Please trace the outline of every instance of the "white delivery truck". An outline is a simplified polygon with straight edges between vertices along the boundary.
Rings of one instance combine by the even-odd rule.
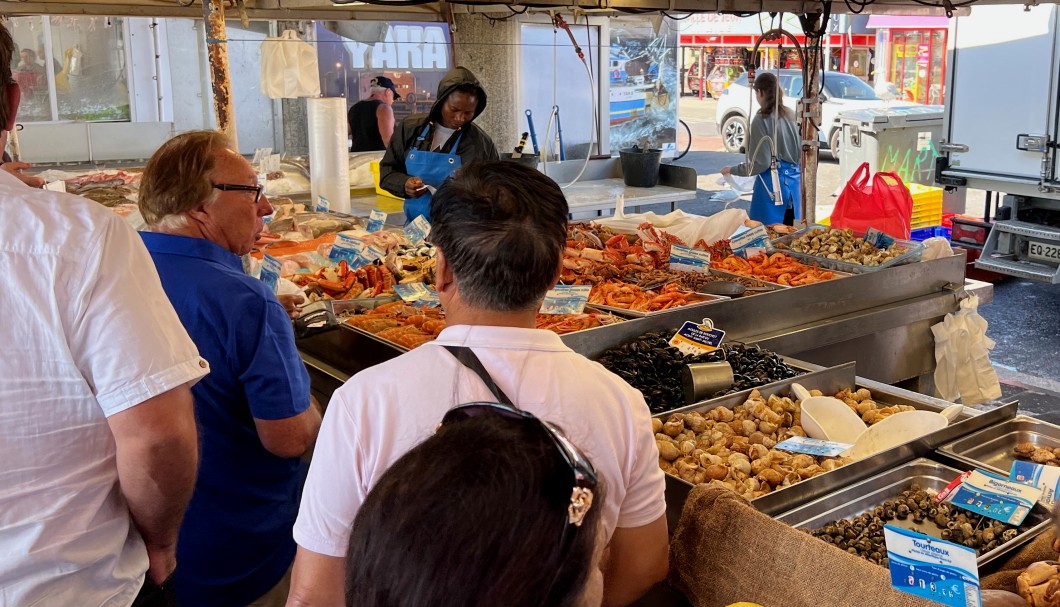
[[[983,270],[1060,284],[1060,157],[1060,11],[1055,3],[1036,6],[973,6],[969,16],[958,17],[952,22],[943,133],[936,165],[936,180],[940,185],[973,188],[1002,194],[1001,203],[975,265]]]

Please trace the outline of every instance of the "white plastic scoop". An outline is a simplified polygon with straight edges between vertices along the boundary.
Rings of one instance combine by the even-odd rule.
[[[823,396],[812,396],[801,384],[793,383],[792,390],[801,402],[801,425],[809,437],[843,443],[854,444],[862,433],[866,431],[866,425],[856,413],[842,401],[833,397]]]
[[[950,421],[943,415],[935,412],[918,410],[901,412],[890,416],[871,426],[854,442],[854,446],[841,455],[857,459],[862,459],[891,448],[905,443],[946,427]]]

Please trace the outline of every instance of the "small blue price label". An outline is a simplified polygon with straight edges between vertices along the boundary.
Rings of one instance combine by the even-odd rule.
[[[875,228],[869,228],[865,234],[864,241],[874,246],[879,249],[887,249],[896,242],[895,238]]]
[[[315,208],[315,212],[325,213],[330,211],[330,203],[327,198],[322,195],[318,195],[318,199]]]
[[[539,312],[543,314],[553,315],[558,314],[579,314],[583,312],[592,288],[592,285],[558,285],[547,292]]]
[[[725,331],[715,328],[712,320],[708,318],[699,323],[686,321],[669,342],[669,345],[674,346],[686,355],[696,355],[713,351],[719,348],[725,336]]]
[[[440,303],[437,292],[432,288],[424,283],[409,283],[407,284],[394,284],[393,288],[396,294],[404,301],[415,307],[424,308],[432,308],[439,307]]]
[[[1014,461],[1010,470],[1009,480],[1037,487],[1042,490],[1042,494],[1038,501],[1044,506],[1051,510],[1060,499],[1060,468],[1021,460]]]
[[[709,272],[711,256],[709,251],[702,250],[674,244],[671,248],[669,261],[671,270],[705,273]]]
[[[805,437],[795,436],[778,443],[774,448],[780,450],[823,457],[836,457],[851,448],[854,445],[849,444]]]
[[[939,494],[943,500],[963,509],[1012,525],[1020,525],[1042,495],[1042,489],[1036,486],[1011,481],[1001,476],[974,469],[964,473],[943,492]]]
[[[369,216],[366,228],[366,232],[373,233],[382,229],[383,226],[387,217],[387,213],[379,210],[372,210]]]
[[[279,259],[265,253],[263,260],[260,276],[260,280],[274,293],[277,291],[280,272],[282,264]]]
[[[981,598],[975,549],[938,539],[919,533],[889,525],[884,525],[884,535],[892,586],[898,590],[952,607],[981,607]]]
[[[348,268],[352,270],[356,270],[369,264],[374,261],[370,248],[360,239],[344,234],[339,234],[336,238],[329,253],[329,259],[336,262],[342,261],[346,261]]]
[[[760,225],[752,228],[739,231],[730,238],[730,246],[734,254],[748,258],[760,253],[769,253],[772,249],[769,239],[767,230],[764,226]]]
[[[417,245],[424,243],[430,232],[431,227],[428,221],[421,215],[404,227],[404,232],[412,244]]]

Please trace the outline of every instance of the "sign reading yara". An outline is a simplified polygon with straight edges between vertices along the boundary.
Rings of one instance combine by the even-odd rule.
[[[411,70],[416,69],[449,70],[449,33],[447,24],[390,24],[382,41],[372,43],[344,40],[351,56],[351,69],[374,69]]]

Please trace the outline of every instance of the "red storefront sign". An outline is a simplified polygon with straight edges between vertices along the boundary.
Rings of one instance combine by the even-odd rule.
[[[681,46],[726,46],[753,47],[758,36],[754,35],[724,34],[717,35],[711,34],[682,34],[679,39]],[[837,47],[851,46],[875,47],[875,34],[830,34],[828,38],[828,45]],[[762,41],[760,47],[791,46],[791,41],[786,37],[774,40]],[[806,42],[805,35],[797,34],[796,38],[803,46]]]

